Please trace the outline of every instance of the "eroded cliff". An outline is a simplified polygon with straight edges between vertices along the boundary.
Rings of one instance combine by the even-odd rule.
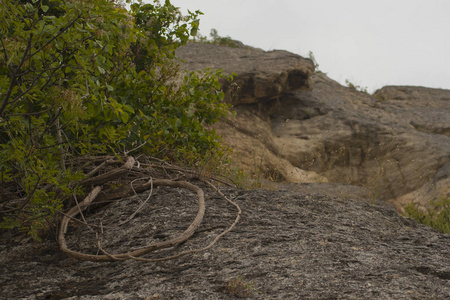
[[[385,87],[372,95],[342,86],[325,75],[315,73],[312,61],[284,51],[273,51],[267,52],[249,47],[235,48],[203,44],[189,44],[179,51],[179,55],[187,62],[181,67],[190,70],[199,70],[204,68],[223,69],[225,74],[237,73],[237,77],[234,82],[238,87],[232,98],[229,91],[231,83],[223,82],[224,89],[237,114],[236,118],[219,123],[216,127],[226,142],[235,149],[236,160],[243,167],[272,180],[285,182],[308,183],[332,182],[363,187],[367,189],[367,198],[391,201],[401,210],[402,205],[413,202],[426,206],[431,200],[449,196],[450,190],[449,168],[450,158],[450,91],[419,87]]]

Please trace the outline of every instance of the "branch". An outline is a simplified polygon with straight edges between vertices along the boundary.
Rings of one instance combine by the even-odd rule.
[[[8,60],[8,56],[7,53],[6,48],[3,42],[3,38],[0,38],[0,40],[3,50],[4,53],[5,65]]]
[[[233,223],[227,228],[219,234],[206,246],[201,248],[183,251],[177,254],[161,258],[152,259],[150,258],[143,258],[142,256],[150,252],[166,248],[178,246],[190,238],[196,231],[202,221],[205,211],[205,203],[203,189],[184,181],[177,181],[162,179],[150,179],[146,184],[139,185],[135,188],[132,184],[137,180],[142,180],[145,178],[139,178],[131,181],[131,189],[137,197],[138,196],[136,190],[142,191],[151,188],[150,192],[148,196],[130,216],[126,220],[121,222],[115,227],[120,226],[132,220],[135,216],[147,203],[152,195],[153,187],[159,185],[173,187],[184,188],[197,193],[198,201],[198,211],[194,220],[184,232],[172,239],[151,244],[147,246],[128,252],[116,254],[110,253],[102,247],[98,232],[96,234],[98,254],[86,254],[69,249],[66,244],[64,235],[65,235],[70,220],[75,220],[75,216],[82,213],[94,200],[97,203],[104,203],[99,200],[99,193],[101,189],[99,186],[93,189],[83,202],[74,207],[66,214],[61,222],[60,230],[58,240],[61,250],[71,256],[81,260],[98,261],[121,261],[130,259],[147,262],[154,262],[171,260],[186,255],[201,252],[209,249],[215,245],[221,238],[235,228],[241,217],[242,211],[238,204],[228,198],[214,185],[208,180],[200,179],[211,187],[223,198],[237,209],[237,215]],[[129,197],[130,189],[121,192],[119,196],[115,195],[115,198]],[[129,159],[121,169],[133,168],[132,160]],[[115,170],[105,174],[107,179],[113,174],[118,174]],[[83,221],[78,221],[89,226],[82,215]],[[102,163],[96,170],[104,166]],[[140,170],[141,175],[145,170]],[[102,231],[104,226],[101,226]]]
[[[3,102],[0,108],[0,118],[3,114],[5,109],[9,102],[9,99],[14,88],[18,77],[16,73],[21,69],[24,62],[32,57],[39,52],[65,32],[79,19],[81,18],[81,13],[77,17],[62,29],[61,28],[60,32],[49,40],[37,50],[27,55],[31,48],[31,44],[33,35],[31,32],[28,42],[27,47],[25,51],[21,61],[19,65],[15,71],[10,65],[11,75],[11,81],[10,86]],[[34,80],[32,84],[26,91],[22,92],[19,96],[15,98],[13,102],[16,101],[25,94],[33,87],[36,85]],[[43,70],[41,74],[44,72]],[[57,68],[60,69],[61,67]]]
[[[23,91],[12,100],[9,104],[11,104],[11,105],[21,99],[21,97],[28,93],[29,91],[37,85],[38,79],[41,79],[42,75],[45,71],[46,70],[44,70],[34,78],[30,85],[29,85],[25,91]],[[60,70],[61,69],[60,67],[53,70],[52,74],[48,75],[49,79],[52,78],[56,71]],[[56,59],[56,57],[53,61],[46,65],[51,65]],[[47,81],[43,86],[43,87],[47,85],[49,81],[48,79]],[[31,72],[30,70],[29,72],[21,74],[22,76],[26,74]]]
[[[56,35],[48,41],[36,51],[30,54],[28,58],[30,58],[43,49],[62,34],[66,31],[80,18],[81,18],[81,14],[79,14],[76,18],[67,25]]]
[[[160,185],[174,187],[185,188],[198,194],[198,212],[194,220],[184,232],[178,236],[172,239],[152,244],[127,253],[117,254],[110,254],[103,250],[99,243],[98,248],[105,254],[101,255],[94,255],[82,253],[68,249],[64,236],[66,232],[70,218],[66,216],[63,217],[58,237],[58,241],[60,245],[61,250],[71,256],[82,260],[99,261],[111,261],[128,259],[138,257],[155,250],[171,247],[183,243],[193,235],[202,222],[205,211],[205,203],[203,190],[196,186],[187,182],[181,181],[174,181],[162,179],[152,181],[154,185]],[[97,196],[102,188],[98,186],[91,191],[91,193],[79,204],[82,211],[86,209],[89,205]],[[74,207],[66,214],[72,218],[80,212],[78,207]]]
[[[130,170],[131,170],[134,164],[135,164],[135,160],[132,156],[128,157],[127,162],[120,168],[111,171],[104,174],[99,175],[95,177],[85,179],[80,182],[80,185],[97,185],[102,184],[111,179],[116,178],[126,173]]]
[[[19,206],[19,207],[1,211],[1,213],[9,213],[17,211],[23,210],[23,209],[31,199],[33,195],[36,191],[39,186],[41,179],[40,175],[36,183],[33,188],[33,190],[29,193],[27,197],[19,200],[22,202]]]
[[[60,124],[60,120],[59,115],[61,111],[61,106],[58,110],[58,112],[56,122],[55,124],[57,133],[57,141],[59,145],[62,145],[63,143],[62,134],[62,130]],[[66,172],[65,161],[65,155],[64,150],[62,146],[60,146],[60,160],[61,168],[63,172]]]
[[[229,203],[236,207],[238,211],[237,215],[234,222],[225,230],[216,236],[212,242],[206,246],[202,248],[184,251],[172,256],[164,257],[165,258],[151,259],[137,257],[130,255],[129,258],[140,261],[148,262],[152,262],[165,261],[181,257],[186,255],[205,251],[209,249],[217,243],[219,239],[232,230],[233,230],[239,221],[242,213],[242,211],[238,204],[232,201],[223,194],[218,188],[208,181],[203,181],[208,184],[221,196]],[[103,249],[99,248],[102,252],[107,253]]]
[[[141,199],[142,204],[137,208],[133,214],[129,216],[126,220],[119,223],[118,226],[119,226],[123,225],[127,223],[132,219],[133,219],[138,212],[142,210],[143,206],[148,202],[152,195],[153,191],[153,179],[151,178],[149,182],[150,182],[151,186],[150,188],[150,192],[145,201],[143,201],[143,203]],[[135,191],[135,195],[139,197]],[[132,182],[131,185],[133,184]]]
[[[17,79],[16,72],[20,70],[22,66],[25,61],[27,54],[31,47],[31,43],[33,35],[31,32],[29,39],[28,40],[27,47],[25,50],[24,54],[18,67],[15,69],[10,65],[8,65],[9,68],[11,72],[11,82],[4,100],[0,108],[0,117],[2,116],[5,109],[9,102],[9,98],[11,97],[11,94],[16,84]]]

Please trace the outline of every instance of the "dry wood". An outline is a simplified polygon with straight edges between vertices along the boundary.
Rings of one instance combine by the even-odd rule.
[[[184,251],[179,253],[175,255],[162,258],[155,259],[151,259],[139,257],[129,257],[133,259],[146,262],[153,262],[164,261],[174,259],[186,255],[206,251],[216,244],[219,240],[221,238],[235,227],[239,221],[242,213],[242,211],[239,205],[231,200],[227,197],[215,186],[209,181],[203,181],[208,183],[213,189],[229,203],[236,207],[238,213],[236,217],[234,222],[225,230],[216,236],[212,242],[206,246],[202,248]],[[106,254],[103,249],[99,249]]]
[[[163,185],[162,186],[185,188],[198,194],[198,213],[194,220],[184,232],[175,238],[169,240],[156,243],[130,252],[119,254],[114,254],[94,255],[82,253],[68,249],[65,240],[64,235],[71,217],[78,215],[80,211],[77,206],[73,208],[66,214],[70,217],[64,216],[61,222],[61,226],[58,238],[61,250],[69,255],[82,260],[103,261],[122,260],[141,256],[149,252],[164,248],[172,247],[185,241],[193,235],[203,219],[205,208],[204,194],[202,189],[190,183],[182,181],[174,181],[162,179],[153,180],[153,186]],[[81,210],[85,210],[98,194],[102,188],[97,186],[79,205]]]
[[[85,186],[90,185],[99,185],[104,183],[110,180],[117,178],[126,173],[130,171],[135,163],[135,159],[132,157],[128,157],[126,163],[121,167],[100,175],[96,176],[97,177],[88,178],[80,182],[80,184]]]
[[[233,224],[229,226],[226,230],[216,236],[210,244],[203,248],[185,251],[175,255],[167,257],[155,259],[143,258],[141,256],[150,252],[157,250],[176,246],[184,242],[193,235],[200,225],[203,219],[205,211],[205,203],[203,190],[197,186],[185,181],[177,181],[166,179],[155,179],[151,178],[146,183],[134,186],[136,180],[143,180],[147,178],[141,177],[134,180],[130,183],[130,187],[124,187],[119,191],[110,194],[100,193],[102,189],[101,185],[111,180],[118,178],[132,170],[138,174],[144,175],[148,169],[141,169],[134,167],[136,160],[132,157],[128,157],[126,163],[121,167],[97,176],[85,179],[81,184],[85,186],[88,185],[96,185],[85,199],[67,212],[63,216],[58,237],[59,244],[62,251],[71,256],[82,260],[99,261],[110,261],[131,259],[148,262],[153,262],[173,259],[185,255],[207,250],[213,246],[221,237],[233,229],[239,221],[241,214],[241,210],[239,206],[228,198],[216,187],[209,180],[201,179],[212,187],[228,202],[236,207],[238,211],[237,216]],[[65,238],[66,231],[71,220],[76,220],[75,216],[81,214],[84,220],[83,224],[89,227],[82,214],[93,202],[102,202],[107,200],[123,198],[145,191],[149,189],[153,190],[153,186],[165,186],[177,188],[184,188],[196,193],[198,198],[198,211],[194,220],[184,232],[172,239],[152,244],[148,246],[124,253],[112,254],[103,249],[97,234],[97,248],[103,254],[87,254],[75,251],[68,248]],[[140,206],[123,224],[132,219],[135,215],[148,201],[152,193],[142,202]],[[178,171],[186,171],[185,169],[167,164],[161,168],[166,168]],[[95,173],[105,165],[101,164],[100,166],[95,168],[95,172],[90,172],[90,174]],[[110,159],[107,163],[111,163]]]

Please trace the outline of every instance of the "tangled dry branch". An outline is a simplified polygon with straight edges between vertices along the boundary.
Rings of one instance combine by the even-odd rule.
[[[135,186],[131,183],[129,188],[124,189],[113,197],[106,195],[99,197],[103,185],[111,180],[116,179],[125,174],[132,171],[142,175],[141,179],[145,177],[145,170],[135,167],[136,160],[132,157],[128,157],[126,162],[123,166],[93,177],[106,163],[103,163],[90,172],[88,178],[80,183],[85,186],[93,186],[92,190],[82,202],[73,207],[63,216],[60,227],[58,236],[58,240],[61,250],[67,254],[78,259],[94,261],[112,261],[132,259],[141,261],[152,262],[173,259],[185,255],[207,250],[213,246],[219,239],[234,228],[239,221],[241,213],[240,206],[228,198],[212,183],[206,179],[201,179],[210,186],[229,203],[236,207],[238,214],[233,223],[224,231],[216,236],[214,240],[208,245],[202,248],[181,252],[175,255],[162,258],[153,259],[141,257],[150,252],[165,248],[174,247],[186,241],[193,235],[200,225],[203,219],[205,212],[205,199],[203,190],[199,187],[186,181],[177,181],[169,179],[155,179],[151,178],[146,183]],[[112,254],[106,251],[101,245],[100,239],[97,238],[97,249],[103,254],[89,254],[78,252],[68,248],[65,237],[69,224],[71,220],[76,220],[76,216],[80,214],[84,220],[83,213],[90,205],[101,200],[105,201],[112,198],[119,199],[153,188],[153,186],[166,186],[176,188],[183,188],[196,193],[198,200],[198,205],[197,214],[195,218],[185,231],[179,235],[167,240],[151,244],[147,246],[124,253]],[[182,168],[170,165],[165,165],[164,168],[173,169],[183,172]],[[141,204],[138,210],[147,202],[148,199]],[[135,215],[137,211],[127,220],[128,221]],[[89,226],[85,220],[82,223]],[[111,164],[111,159],[107,161]]]

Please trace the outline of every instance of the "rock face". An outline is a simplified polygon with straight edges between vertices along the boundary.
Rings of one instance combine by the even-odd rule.
[[[226,75],[230,75],[234,73],[239,75],[234,81],[240,89],[232,95],[229,83],[223,82],[223,87],[229,102],[234,104],[253,103],[275,99],[287,91],[302,89],[309,90],[312,88],[312,83],[311,76],[314,71],[314,66],[312,61],[286,51],[274,51],[266,52],[262,50],[248,47],[234,48],[210,44],[194,43],[190,43],[186,46],[178,49],[177,54],[188,63],[181,68],[193,71],[208,69],[222,69]]]
[[[332,182],[365,187],[369,193],[365,196],[393,202],[401,210],[402,205],[413,202],[426,206],[431,200],[450,196],[449,166],[450,158],[450,91],[418,87],[386,87],[371,95],[341,85],[322,74],[313,74],[313,65],[311,61],[283,51],[264,52],[253,48],[229,48],[212,45],[190,44],[180,50],[179,55],[188,63],[183,67],[190,70],[205,68],[222,68],[225,74],[237,73],[236,83],[239,88],[228,101],[232,102],[238,116],[233,120],[220,123],[216,127],[226,143],[236,149],[236,160],[246,169],[252,170],[256,174],[273,180],[302,183],[309,182]],[[223,83],[224,89],[229,92],[230,83]]]
[[[0,299],[234,299],[245,292],[250,299],[448,299],[450,295],[450,235],[440,233],[398,215],[396,211],[383,204],[371,204],[367,202],[306,193],[294,186],[287,186],[277,191],[257,190],[249,191],[227,188],[222,191],[241,206],[243,213],[239,225],[209,250],[166,262],[146,263],[132,260],[109,263],[79,261],[62,255],[52,239],[36,246],[13,236],[1,235],[0,252]],[[85,219],[91,224],[103,224],[105,231],[101,238],[103,248],[111,253],[121,252],[168,238],[184,230],[195,216],[196,196],[185,190],[162,188],[154,189],[150,203],[127,224],[117,228],[110,228],[134,213],[141,202],[135,197],[112,203],[105,209],[87,214]],[[175,249],[167,249],[146,257],[168,256],[188,249],[204,247],[233,222],[237,210],[212,191],[203,187],[206,193],[207,209],[202,225],[193,237]],[[72,224],[67,234],[67,242],[72,249],[97,254],[95,237],[86,227]],[[244,283],[244,289],[227,287],[232,280],[239,280]]]
[[[402,114],[404,123],[408,123],[417,130],[427,133],[444,135],[450,137],[450,123],[448,111],[450,104],[450,91],[448,90],[426,88],[422,87],[394,86],[388,86],[376,91],[375,96],[391,105],[388,109],[397,114]]]
[[[408,88],[409,92],[419,90],[428,95],[439,93],[438,99],[425,98],[406,101],[400,104],[386,97],[380,102],[378,95],[387,94],[385,89],[380,90],[375,97],[343,87],[322,75],[314,76],[315,88],[310,92],[299,92],[289,93],[281,102],[280,110],[270,118],[272,132],[276,137],[275,142],[279,147],[281,155],[295,166],[303,169],[312,170],[334,182],[363,186],[369,189],[373,197],[398,203],[403,196],[432,184],[428,199],[417,197],[423,204],[433,199],[448,196],[449,191],[448,170],[446,166],[450,161],[450,137],[430,132],[445,132],[445,125],[450,126],[450,101],[440,98],[450,95],[450,91],[439,91],[421,88]],[[429,131],[416,130],[421,126]],[[387,88],[397,91],[403,88]]]

